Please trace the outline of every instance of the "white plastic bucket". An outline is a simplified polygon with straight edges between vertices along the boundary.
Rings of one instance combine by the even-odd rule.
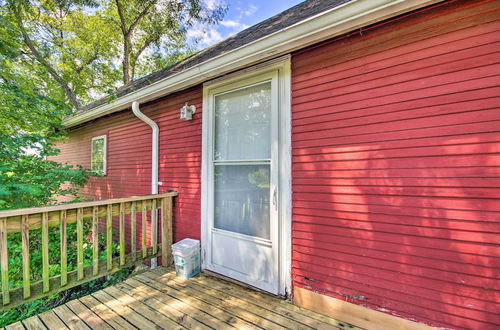
[[[201,271],[200,248],[200,241],[192,239],[184,239],[172,245],[172,253],[174,258],[174,262],[177,276],[185,278],[190,278],[196,275]]]

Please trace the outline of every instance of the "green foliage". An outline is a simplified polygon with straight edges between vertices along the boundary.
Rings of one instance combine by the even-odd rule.
[[[152,65],[160,65],[154,71],[162,67],[165,61],[171,57],[175,58],[179,50],[186,50],[186,37],[188,28],[196,24],[208,25],[216,23],[222,19],[226,11],[226,7],[207,6],[203,0],[181,0],[177,1],[163,0],[116,0],[110,2],[104,1],[104,14],[121,32],[121,38],[120,45],[123,45],[122,61],[123,83],[128,84],[139,72],[147,74]]]
[[[50,73],[48,68],[38,61],[27,48],[19,26],[5,1],[0,0],[0,210],[42,206],[52,203],[58,195],[72,195],[76,197],[79,189],[86,181],[90,172],[84,171],[81,167],[62,164],[46,159],[60,152],[54,146],[54,142],[63,139],[65,134],[61,124],[62,119],[72,111],[64,90]],[[52,308],[66,301],[89,293],[110,284],[129,273],[128,269],[109,277],[96,280],[49,297],[31,302],[6,311],[0,314],[0,327]],[[22,263],[21,242],[20,233],[9,234],[9,271],[10,285],[16,287],[21,285]],[[39,230],[30,231],[30,260],[31,280],[35,282],[41,278],[41,235]],[[114,81],[118,78],[108,74],[106,64],[93,67],[85,66],[81,75],[75,74],[68,79],[77,91],[86,89],[85,81],[96,71],[111,78],[100,81],[107,84]],[[60,271],[59,261],[60,255],[60,236],[58,228],[52,228],[49,235],[50,275],[57,275]],[[68,271],[76,268],[76,240],[75,225],[68,225]],[[71,56],[77,59],[69,49],[64,58],[54,52],[54,56],[60,60],[54,60],[64,77],[77,71],[75,67],[71,68]],[[91,52],[82,48],[85,43],[99,37],[89,31],[86,36],[72,40],[73,44],[67,43],[65,47],[75,47],[84,59]],[[37,14],[25,7],[24,9],[47,26],[56,23],[42,13]],[[88,239],[89,228],[86,224],[85,265],[90,265],[91,243]],[[52,64],[51,49],[47,45],[42,45],[40,51]],[[81,21],[73,20],[73,29],[92,29]],[[44,13],[51,10],[48,2],[44,2]],[[59,0],[57,5],[66,6],[70,1]],[[113,247],[114,254],[119,250],[116,243]],[[80,4],[88,5],[91,1],[79,1]],[[75,16],[84,14],[76,11]],[[23,0],[16,4],[26,4]],[[100,246],[100,251],[105,250]]]
[[[51,161],[44,159],[48,156],[56,154],[57,150],[42,136],[38,134],[21,134],[10,136],[0,133],[0,209],[12,209],[28,207],[43,206],[55,201],[57,195],[76,195],[80,186],[86,182],[89,173],[80,168]]]
[[[14,59],[7,70],[20,70],[27,74],[30,80],[34,80],[41,84],[44,95],[63,102],[68,106],[77,108],[81,105],[107,95],[121,85],[130,83],[135,77],[146,75],[193,53],[193,49],[186,44],[187,29],[195,24],[210,25],[219,22],[227,9],[219,6],[208,6],[201,0],[43,0],[0,0],[0,15],[7,25],[3,30],[2,39],[12,44],[17,51],[9,56]]]
[[[70,113],[70,108],[64,104],[64,93],[60,90],[59,86],[52,81],[44,68],[28,57],[24,55],[20,34],[14,23],[7,18],[5,10],[0,7],[0,54],[0,134],[8,136],[25,132],[35,132],[41,135],[50,135],[60,130],[60,120]]]
[[[42,66],[22,54],[22,39],[16,25],[9,19],[5,8],[0,8],[0,36],[3,42],[0,43],[0,209],[9,209],[40,206],[53,202],[55,195],[75,195],[78,188],[85,183],[88,173],[79,168],[58,163],[45,159],[49,156],[57,154],[58,150],[54,148],[52,142],[62,138],[61,120],[69,113],[70,108],[61,101],[63,95],[57,85],[51,84],[47,74]]]

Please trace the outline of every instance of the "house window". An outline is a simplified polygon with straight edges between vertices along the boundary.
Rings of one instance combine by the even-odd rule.
[[[103,135],[92,138],[91,161],[91,170],[97,174],[102,175],[106,175],[106,135]]]

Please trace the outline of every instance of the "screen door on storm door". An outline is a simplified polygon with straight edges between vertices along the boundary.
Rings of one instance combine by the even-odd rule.
[[[211,90],[208,92],[209,121],[208,147],[209,151],[208,177],[209,183],[207,234],[208,243],[206,267],[211,270],[273,293],[277,293],[279,284],[278,199],[278,124],[278,73],[276,71],[234,83],[230,83]]]

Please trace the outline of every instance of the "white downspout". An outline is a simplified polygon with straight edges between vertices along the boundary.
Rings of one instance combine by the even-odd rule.
[[[151,176],[151,194],[158,194],[158,188],[159,184],[158,177],[158,165],[159,143],[159,128],[156,122],[155,122],[140,111],[139,106],[139,102],[135,101],[132,104],[132,111],[134,115],[147,124],[152,128],[152,162],[151,167],[152,171]],[[157,232],[158,223],[157,222],[158,216],[157,211],[154,217],[156,221],[152,221],[152,231]],[[153,258],[151,261],[151,268],[153,269],[157,267],[157,258]],[[157,243],[157,237],[152,237],[153,243]]]

